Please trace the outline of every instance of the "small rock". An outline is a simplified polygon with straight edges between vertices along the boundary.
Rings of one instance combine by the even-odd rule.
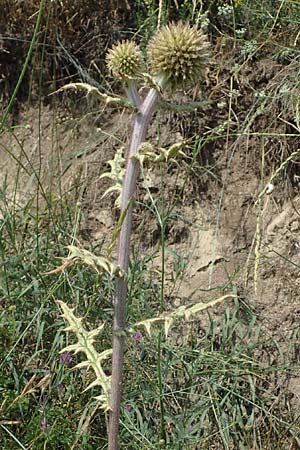
[[[299,230],[299,222],[296,220],[297,221],[293,221],[290,227],[291,232],[295,232]]]

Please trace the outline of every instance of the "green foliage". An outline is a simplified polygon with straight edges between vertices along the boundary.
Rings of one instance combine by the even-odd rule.
[[[165,384],[163,395],[167,428],[166,449],[196,449],[200,441],[202,448],[210,449],[213,444],[220,447],[247,448],[256,441],[263,448],[286,449],[284,442],[297,442],[297,425],[290,426],[291,418],[285,407],[288,394],[284,390],[280,392],[272,387],[284,384],[289,373],[294,370],[292,359],[293,347],[283,356],[278,345],[261,332],[259,321],[244,305],[236,300],[215,318],[203,322],[196,317],[180,325],[180,320],[162,343],[162,371]],[[36,450],[73,448],[93,449],[105,447],[105,419],[93,413],[99,402],[91,398],[86,388],[95,380],[93,371],[69,370],[71,366],[60,362],[59,354],[70,345],[65,341],[64,324],[57,314],[57,307],[51,299],[53,295],[69,303],[71,297],[91,329],[99,327],[99,320],[110,319],[108,299],[112,297],[112,287],[104,276],[99,287],[97,272],[84,264],[74,265],[59,276],[44,276],[37,288],[27,283],[25,259],[32,273],[37,272],[36,248],[30,238],[33,229],[27,225],[28,234],[21,250],[23,256],[15,258],[10,265],[2,266],[2,280],[10,279],[10,290],[6,300],[7,316],[1,311],[3,330],[9,330],[1,356],[0,398],[6,399],[0,422],[26,447],[33,446]],[[159,395],[157,389],[157,349],[154,345],[159,328],[151,328],[151,340],[142,336],[139,341],[129,336],[126,358],[124,404],[121,420],[121,440],[123,448],[140,449],[159,449],[161,445],[157,436],[160,418],[158,412]],[[130,279],[130,324],[156,316],[158,291],[148,265],[156,255],[147,252],[132,259]],[[55,235],[52,227],[45,222],[41,229],[49,238],[40,241],[39,270],[46,271],[52,263],[47,255],[56,253],[50,245]],[[15,229],[2,227],[2,242],[5,241],[6,257],[19,241],[18,232],[23,233],[21,214],[15,217]],[[1,428],[0,446],[6,449],[20,448],[5,430]],[[102,336],[93,345],[98,348],[110,348],[110,337],[102,327]],[[24,388],[34,373],[38,376],[30,386],[33,390],[9,407]],[[58,225],[67,240],[68,228],[72,229],[73,223],[68,215]],[[18,426],[3,424],[4,420],[20,420]],[[271,367],[267,362],[270,354],[275,362]],[[41,382],[50,368],[51,377]],[[41,431],[44,418],[49,426]],[[21,293],[17,308],[12,307]],[[99,394],[95,385],[92,396]],[[99,307],[99,295],[104,299]],[[9,236],[15,237],[11,243]]]
[[[165,340],[162,345],[162,369],[164,381],[164,401],[167,432],[165,448],[179,450],[183,448],[196,449],[201,445],[202,449],[219,448],[249,449],[253,446],[259,448],[285,448],[285,441],[298,443],[299,427],[290,429],[288,425],[288,414],[283,419],[284,396],[278,398],[274,388],[285,379],[287,367],[284,358],[275,342],[265,337],[261,331],[257,318],[236,299],[234,305],[227,307],[219,319],[211,319],[204,330],[198,319],[190,324],[179,325],[172,333],[172,339]],[[159,415],[157,409],[159,398],[154,386],[152,366],[156,364],[156,350],[148,339],[143,339],[131,347],[128,365],[128,380],[135,380],[126,390],[125,410],[123,414],[124,425],[122,431],[122,436],[126,447],[132,439],[143,448],[158,449],[159,443],[155,431],[159,425]],[[270,354],[276,355],[277,367],[269,367],[267,362]],[[274,446],[274,436],[278,436],[278,440]],[[176,340],[176,346],[172,343]]]
[[[71,363],[61,361],[59,354],[65,343],[63,329],[64,323],[57,313],[57,307],[53,300],[56,296],[67,301],[72,297],[79,311],[86,313],[87,307],[96,318],[94,303],[99,294],[99,272],[83,269],[80,265],[69,267],[69,273],[73,277],[70,285],[67,270],[59,276],[44,276],[45,272],[49,271],[51,261],[57,254],[61,254],[78,220],[78,211],[70,206],[64,197],[60,203],[49,197],[45,203],[45,209],[40,209],[36,214],[31,212],[26,203],[23,208],[13,203],[9,194],[8,187],[4,185],[1,189],[0,200],[0,373],[0,448],[10,449],[31,447],[37,450],[71,448],[75,441],[79,447],[84,441],[84,448],[92,450],[94,440],[89,431],[89,424],[93,419],[93,413],[96,403],[84,391],[91,382],[83,372],[70,372],[68,367]],[[103,417],[97,421],[99,429],[105,429],[105,421]],[[104,276],[101,285],[106,291],[107,284]],[[97,258],[94,265],[100,271]],[[79,306],[79,293],[81,301]]]

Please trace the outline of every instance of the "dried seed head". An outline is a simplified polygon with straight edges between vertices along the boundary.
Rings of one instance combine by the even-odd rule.
[[[195,27],[191,27],[187,24],[182,22],[178,22],[163,27],[155,34],[150,43],[148,51],[148,55],[153,74],[163,78],[167,84],[173,87],[194,83],[203,77],[204,73],[209,61],[209,43],[205,34],[200,30]]]
[[[142,54],[137,45],[134,42],[124,41],[114,45],[109,51],[106,58],[108,69],[112,72],[113,76],[123,81],[130,79],[138,78],[143,68],[143,58]]]

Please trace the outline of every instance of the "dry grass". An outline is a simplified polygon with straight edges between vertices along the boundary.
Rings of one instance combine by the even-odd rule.
[[[70,0],[52,2],[46,2],[43,14],[42,26],[39,32],[39,42],[25,79],[19,92],[19,100],[34,96],[35,85],[43,85],[42,94],[47,94],[55,87],[59,87],[67,81],[74,80],[90,81],[88,77],[99,79],[103,66],[103,56],[111,40],[115,40],[119,35],[122,24],[127,23],[130,27],[130,18],[131,10],[127,0],[113,1],[79,0],[75,2]],[[2,90],[2,97],[7,99],[12,93],[26,56],[33,33],[40,2],[37,0],[19,1],[1,0],[0,5],[0,66]]]

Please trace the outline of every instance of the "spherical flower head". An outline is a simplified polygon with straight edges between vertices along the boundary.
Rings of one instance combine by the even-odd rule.
[[[209,61],[209,43],[205,34],[200,30],[180,21],[163,27],[155,34],[150,43],[148,51],[148,57],[150,62],[152,73],[160,78],[162,82],[174,88],[193,84],[203,77],[204,73]]]
[[[109,51],[106,58],[108,69],[112,72],[113,76],[120,80],[125,81],[129,79],[135,79],[139,77],[142,71],[143,67],[143,58],[142,54],[137,45],[133,42],[128,41],[124,41],[114,45]]]

